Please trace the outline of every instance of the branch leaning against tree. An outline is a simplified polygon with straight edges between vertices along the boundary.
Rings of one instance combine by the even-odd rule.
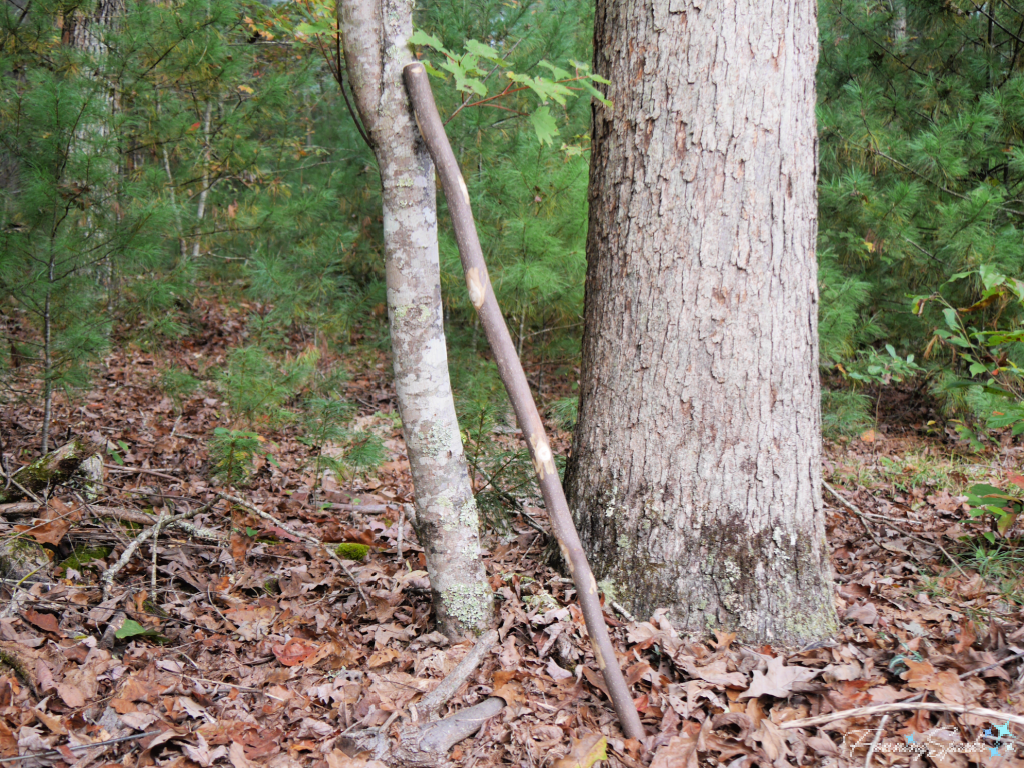
[[[555,536],[575,583],[580,604],[596,657],[624,732],[628,738],[642,739],[644,731],[609,638],[595,581],[568,508],[550,446],[527,380],[491,286],[471,210],[468,191],[447,138],[433,98],[425,68],[421,63],[411,63],[404,68],[404,77],[420,130],[438,172],[449,208],[471,300],[479,315],[531,455]]]

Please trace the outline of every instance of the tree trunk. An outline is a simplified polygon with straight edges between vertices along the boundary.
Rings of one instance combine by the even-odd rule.
[[[443,327],[438,250],[434,167],[416,131],[402,79],[402,68],[412,60],[407,40],[412,35],[412,0],[343,0],[339,9],[346,63],[361,119],[372,144],[381,171],[388,303],[396,388],[416,496],[416,532],[425,552],[439,626],[451,638],[468,632],[478,633],[489,627],[493,613],[493,600],[480,557],[478,517],[452,397]]]
[[[662,606],[684,631],[730,630],[746,641],[798,642],[829,635],[836,627],[820,490],[820,412],[817,345],[815,68],[817,59],[816,14],[812,0],[783,4],[645,0],[636,6],[616,0],[597,0],[595,70],[609,80],[613,109],[594,106],[584,340],[579,419],[566,478],[571,507],[598,578],[609,579],[618,599],[641,617]]]

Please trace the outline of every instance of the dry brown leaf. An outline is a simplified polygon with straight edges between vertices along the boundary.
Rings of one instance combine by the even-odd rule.
[[[243,745],[236,741],[233,741],[228,750],[228,758],[234,768],[254,768],[255,764],[245,756]]]
[[[607,738],[600,733],[590,733],[578,739],[574,738],[568,754],[564,757],[557,760],[552,764],[552,768],[589,768],[597,761],[607,759]]]
[[[927,660],[918,662],[910,658],[906,658],[902,661],[907,665],[908,670],[899,676],[908,682],[908,686],[916,690],[935,690],[934,678],[936,671],[933,665]]]
[[[274,645],[271,649],[273,653],[280,663],[289,667],[299,665],[308,658],[312,656],[319,650],[318,646],[307,641],[297,638],[293,638],[283,645]]]
[[[58,620],[51,614],[43,613],[30,609],[26,609],[22,615],[26,619],[35,626],[47,632],[63,636],[59,628]]]
[[[389,768],[386,764],[377,760],[368,760],[360,758],[351,758],[339,749],[335,749],[325,757],[329,768]]]
[[[368,667],[372,669],[386,665],[399,656],[398,652],[390,648],[384,648],[371,655],[368,661]]]
[[[845,614],[845,620],[850,621],[856,621],[865,625],[872,625],[876,623],[878,619],[877,607],[871,602],[866,602],[862,604],[855,604],[849,607]]]
[[[669,742],[658,749],[652,761],[650,768],[700,768],[697,753],[697,735],[681,735],[672,738]]]
[[[820,670],[810,669],[793,666],[786,666],[782,657],[768,659],[768,668],[765,674],[756,669],[750,687],[744,692],[738,695],[738,699],[748,698],[753,696],[770,695],[780,698],[785,698],[791,693],[794,685],[799,682],[805,682],[815,677]]]

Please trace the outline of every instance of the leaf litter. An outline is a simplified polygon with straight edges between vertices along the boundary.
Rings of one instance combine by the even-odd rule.
[[[52,432],[89,438],[106,452],[102,491],[92,499],[79,487],[56,487],[45,505],[5,517],[3,538],[27,537],[48,548],[56,564],[44,578],[4,579],[0,641],[0,765],[93,767],[194,766],[350,768],[387,765],[369,753],[346,751],[349,735],[398,726],[468,653],[471,643],[451,644],[433,626],[424,559],[403,508],[414,496],[383,357],[349,382],[348,397],[361,404],[363,423],[380,432],[390,456],[376,472],[344,478],[329,474],[318,490],[308,466],[309,451],[286,426],[271,431],[274,461],[258,458],[248,487],[230,492],[283,523],[279,526],[224,498],[208,475],[205,436],[225,420],[223,403],[202,392],[176,406],[158,390],[156,370],[167,361],[135,351],[110,355],[96,387],[80,402],[58,402]],[[852,483],[840,470],[877,460],[880,441],[832,450],[825,472],[863,517],[852,516],[842,504],[829,508],[828,528],[842,629],[834,638],[802,649],[742,646],[727,632],[703,643],[678,635],[662,610],[642,621],[605,611],[648,736],[642,744],[622,738],[603,687],[570,582],[543,562],[542,510],[528,505],[484,554],[499,607],[498,642],[446,707],[453,712],[498,695],[507,706],[448,756],[454,766],[685,766],[837,766],[872,765],[999,766],[1024,765],[1017,744],[1024,728],[968,712],[980,708],[1024,716],[1024,625],[1019,595],[973,569],[950,564],[947,555],[973,523],[961,498],[947,490]],[[41,414],[37,408],[8,406],[1,416],[7,455],[30,457]],[[198,509],[189,529],[168,526],[136,550],[103,591],[103,579],[148,522]],[[220,333],[164,352],[185,365],[203,355],[217,359],[241,326],[223,322]],[[895,749],[913,737],[919,743],[983,742],[986,751],[915,756]],[[365,544],[367,557],[342,566],[309,540]],[[912,702],[936,706],[844,719],[843,710]],[[809,717],[826,722],[787,728]]]

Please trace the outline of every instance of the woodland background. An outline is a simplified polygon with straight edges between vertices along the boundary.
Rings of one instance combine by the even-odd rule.
[[[5,476],[69,439],[89,436],[107,466],[100,487],[71,489],[25,525],[8,508],[4,535],[46,545],[52,582],[39,582],[0,619],[0,657],[13,671],[0,678],[0,747],[5,757],[125,732],[161,734],[59,758],[246,765],[251,760],[346,765],[327,744],[346,728],[379,726],[453,666],[462,651],[429,633],[429,600],[403,508],[412,494],[390,382],[378,173],[349,111],[330,5],[315,0],[266,4],[238,0],[102,3],[87,25],[68,0],[7,0],[0,12],[0,446]],[[503,605],[501,649],[457,703],[503,689],[513,712],[456,752],[468,764],[547,764],[589,732],[608,735],[612,759],[629,766],[661,749],[665,759],[842,764],[840,730],[778,730],[780,720],[911,697],[1022,710],[1016,655],[1021,641],[1020,433],[1024,432],[1024,281],[1024,13],[1009,2],[822,0],[819,9],[819,287],[826,481],[843,489],[828,526],[846,626],[835,644],[783,658],[768,650],[683,642],[655,618],[614,616],[653,742],[642,747],[617,738],[566,583],[547,565],[543,513],[500,381],[467,297],[454,241],[440,200],[442,278],[451,372],[480,509],[487,523],[488,569]],[[431,2],[416,12],[422,55],[436,66],[435,94],[469,188],[492,283],[563,455],[575,417],[586,239],[592,7],[577,1]],[[215,543],[170,530],[105,583],[135,530],[95,514],[96,505],[155,515],[214,499],[198,518]],[[372,607],[335,565],[284,528],[211,496],[217,490],[240,494],[323,541],[339,543]],[[948,714],[903,712],[889,725],[899,737],[949,724]],[[113,655],[96,642],[115,608],[129,614]],[[981,737],[983,722],[956,721]]]

